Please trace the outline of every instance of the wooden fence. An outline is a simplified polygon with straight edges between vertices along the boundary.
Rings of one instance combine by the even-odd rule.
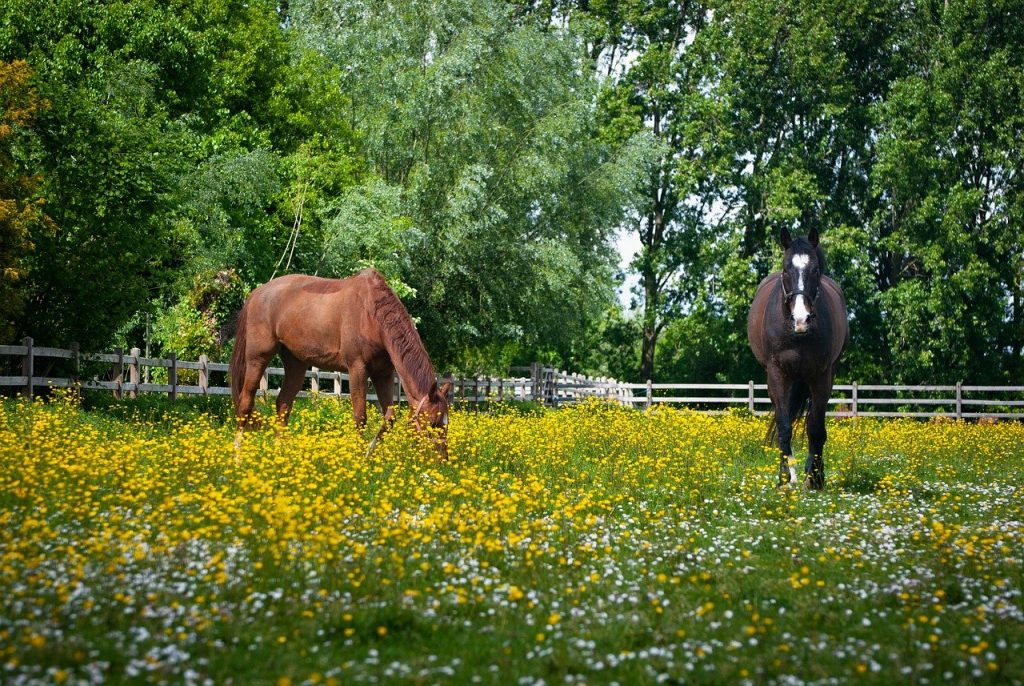
[[[951,385],[915,385],[861,384],[855,382],[848,384],[835,384],[830,402],[829,416],[846,417],[902,417],[968,419],[988,418],[999,419],[1024,419],[1024,386],[989,386],[958,383]],[[745,408],[754,414],[766,414],[771,411],[771,401],[767,394],[767,385],[750,382],[743,384],[670,384],[666,383],[620,384],[633,394],[626,402],[649,408],[660,403],[675,404],[712,411],[730,408]]]
[[[198,361],[180,360],[173,354],[166,358],[143,357],[138,349],[108,353],[81,353],[74,344],[68,349],[35,346],[31,338],[25,338],[20,346],[0,346],[0,368],[16,369],[20,358],[21,375],[0,376],[0,389],[7,388],[31,397],[37,388],[76,388],[110,391],[120,398],[136,396],[140,393],[165,393],[173,399],[179,395],[229,395],[228,364],[211,362],[202,355]],[[529,367],[514,367],[509,371],[520,376],[453,378],[452,402],[464,406],[496,401],[532,401],[555,407],[596,397],[635,407],[651,408],[666,403],[712,412],[741,408],[759,415],[771,411],[766,384],[711,384],[623,383],[614,379],[571,374],[535,363]],[[942,417],[958,419],[1024,419],[1024,386],[940,385],[901,386],[855,383],[835,385],[829,415],[841,417]],[[349,394],[347,374],[313,369],[307,372],[308,385],[300,395],[321,394],[341,397]],[[283,368],[271,367],[265,373],[260,387],[265,396],[275,396],[284,374]],[[405,397],[396,377],[397,398]],[[63,370],[63,376],[52,376],[53,369]]]

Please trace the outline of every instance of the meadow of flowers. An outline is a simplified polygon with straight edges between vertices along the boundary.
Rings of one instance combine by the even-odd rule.
[[[852,420],[830,422],[825,492],[775,491],[776,453],[764,447],[765,419],[736,414],[715,416],[662,408],[647,413],[596,403],[555,411],[454,412],[450,424],[450,460],[444,463],[401,422],[369,460],[364,455],[375,425],[357,432],[343,402],[319,398],[298,406],[288,430],[252,432],[236,450],[228,409],[220,403],[124,404],[86,408],[68,397],[48,402],[7,401],[0,405],[0,683],[157,683],[273,684],[458,683],[520,684],[639,683],[1024,683],[1024,493],[1024,425]]]

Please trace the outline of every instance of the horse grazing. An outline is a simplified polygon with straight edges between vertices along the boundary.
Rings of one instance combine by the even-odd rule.
[[[825,274],[825,259],[816,228],[805,238],[792,239],[788,230],[783,228],[780,241],[785,251],[782,271],[771,273],[758,286],[748,317],[747,330],[749,343],[755,357],[766,370],[769,395],[774,408],[774,420],[769,435],[777,433],[780,452],[779,487],[796,480],[796,472],[789,466],[793,422],[802,415],[809,398],[810,408],[807,418],[808,455],[804,470],[804,485],[815,490],[823,488],[825,483],[823,450],[826,439],[825,416],[838,361],[849,340],[848,320],[845,297],[840,287]]]
[[[232,393],[240,430],[252,428],[255,394],[263,374],[275,353],[281,356],[286,373],[276,403],[278,422],[286,425],[295,399],[311,366],[333,371],[348,371],[353,417],[359,428],[366,424],[367,379],[372,379],[385,420],[370,445],[367,456],[395,420],[393,377],[396,369],[413,408],[411,420],[420,432],[428,425],[431,440],[443,459],[447,459],[448,383],[439,389],[432,364],[408,312],[380,274],[369,268],[347,279],[331,279],[295,274],[278,277],[252,291],[238,315],[236,342],[230,365]]]

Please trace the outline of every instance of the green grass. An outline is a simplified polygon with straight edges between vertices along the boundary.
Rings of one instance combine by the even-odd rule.
[[[1024,516],[1019,476],[1024,466],[1024,426],[863,420],[830,422],[825,492],[775,491],[775,452],[762,446],[765,420],[738,414],[714,417],[662,409],[649,414],[598,404],[555,411],[498,408],[491,414],[456,412],[451,420],[451,461],[442,465],[402,421],[369,461],[362,456],[379,416],[357,431],[345,405],[325,398],[301,403],[288,430],[255,432],[236,452],[229,404],[219,400],[121,402],[92,397],[86,402],[3,402],[0,415],[0,683],[548,683],[1021,683],[1024,678],[1024,609],[1021,601]]]

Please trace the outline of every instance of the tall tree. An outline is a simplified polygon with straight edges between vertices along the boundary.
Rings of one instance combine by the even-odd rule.
[[[870,277],[863,266],[863,231],[878,207],[869,190],[876,145],[873,110],[906,67],[900,52],[909,32],[901,2],[862,2],[759,0],[726,0],[715,3],[713,17],[693,47],[707,56],[704,89],[714,103],[714,118],[704,120],[719,163],[713,170],[715,241],[705,246],[704,264],[713,272],[685,320],[676,325],[696,336],[683,350],[701,347],[715,352],[711,357],[722,371],[745,378],[759,373],[746,347],[743,325],[752,295],[760,278],[778,268],[777,237],[782,226],[798,232],[818,227],[830,257],[828,267],[847,289],[852,316],[857,320],[846,364],[862,366],[875,362],[870,349],[882,317],[870,303]],[[700,331],[714,334],[711,340],[700,336]]]
[[[19,332],[52,342],[75,340],[90,348],[108,346],[116,336],[140,344],[145,311],[163,319],[159,331],[175,331],[178,314],[216,290],[215,274],[232,269],[250,285],[271,277],[282,253],[281,267],[315,269],[322,239],[316,238],[324,194],[335,195],[357,174],[343,108],[345,102],[322,59],[292,52],[286,18],[274,0],[157,3],[153,2],[13,0],[0,6],[0,58],[23,57],[34,67],[36,88],[53,106],[39,115],[37,128],[41,153],[30,160],[58,231],[35,235],[28,290],[33,305],[17,323]]]
[[[43,199],[35,194],[40,178],[26,171],[29,165],[25,157],[31,157],[32,129],[36,115],[46,104],[31,85],[31,69],[25,61],[0,62],[0,341],[9,341],[16,332],[15,318],[22,314],[27,296],[28,260],[34,249],[32,237],[52,230],[52,223],[43,211]]]
[[[680,3],[668,0],[626,0],[612,3],[564,2],[519,3],[519,10],[553,26],[568,22],[583,42],[581,46],[602,86],[600,115],[602,135],[609,140],[635,139],[639,132],[645,132],[649,141],[647,174],[624,219],[624,228],[638,237],[641,248],[632,265],[639,278],[637,295],[642,312],[639,374],[644,378],[655,378],[655,354],[660,335],[671,320],[686,311],[700,288],[702,246],[713,239],[707,219],[714,198],[707,183],[711,166],[716,165],[701,121],[712,115],[706,109],[715,105],[702,93],[702,57],[691,48],[709,18],[706,3],[694,1]]]
[[[312,45],[333,59],[345,76],[341,87],[352,98],[351,123],[375,177],[342,199],[330,243],[329,266],[340,273],[367,259],[391,271],[419,294],[409,305],[441,363],[468,365],[471,360],[570,346],[575,336],[602,313],[612,293],[609,283],[613,253],[608,242],[638,167],[639,146],[608,145],[594,135],[596,92],[572,40],[560,32],[544,31],[532,23],[519,21],[506,3],[495,0],[460,0],[448,3],[406,0],[379,3],[319,1],[292,3],[297,27]]]
[[[877,109],[879,125],[878,161],[871,179],[879,209],[868,226],[878,305],[886,314],[880,337],[892,372],[900,380],[1006,382],[1021,378],[1024,367],[1024,316],[1021,312],[1024,291],[1024,150],[1024,61],[1020,49],[1024,36],[1022,3],[969,1],[915,7],[913,40],[905,45],[913,70],[894,84],[891,94]]]

